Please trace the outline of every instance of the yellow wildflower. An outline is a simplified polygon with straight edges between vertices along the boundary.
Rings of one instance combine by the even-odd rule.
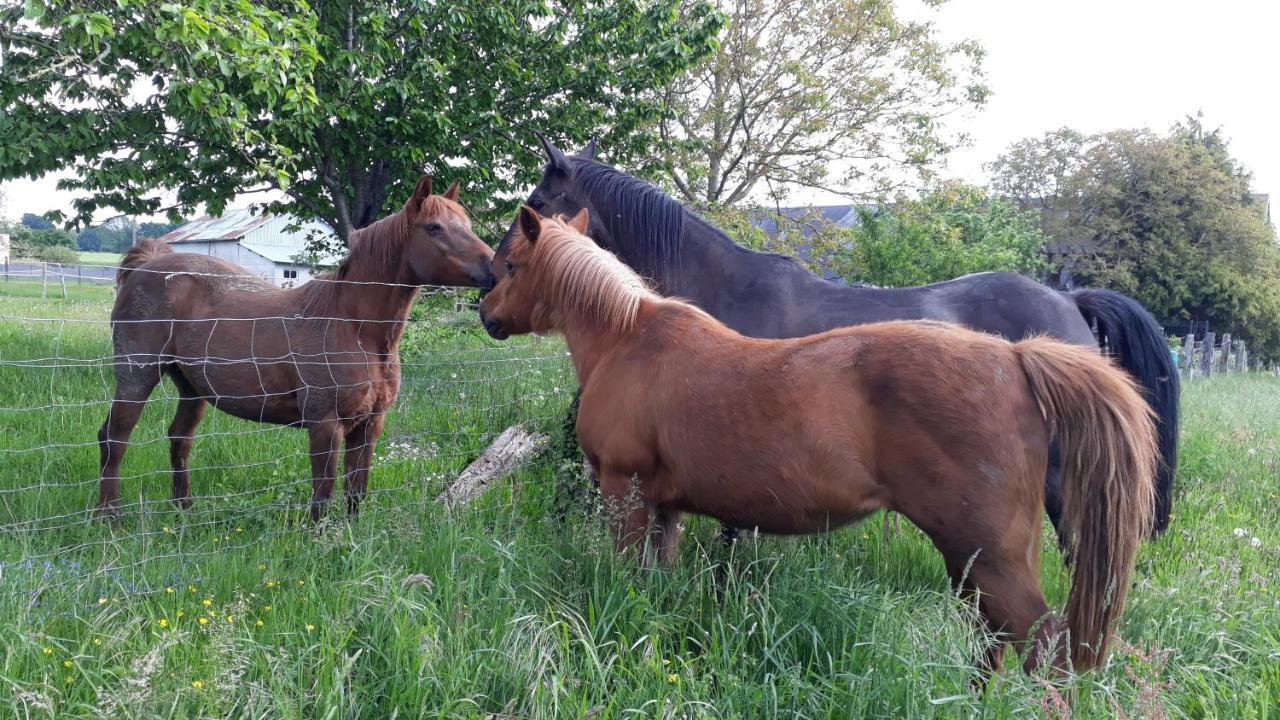
[[[73,661],[71,660],[64,660],[63,662],[63,666],[68,669],[72,667],[73,665]]]
[[[307,632],[312,632],[315,628],[316,627],[312,624],[308,624],[305,626]]]
[[[261,627],[265,624],[263,620],[261,619],[257,619],[255,623],[257,627]]]
[[[266,611],[271,611],[273,607],[271,604],[268,604],[263,606],[263,610]]]
[[[52,654],[54,650],[50,647],[45,647],[42,651],[44,655],[48,656]]]
[[[96,646],[101,646],[102,642],[101,638],[94,638],[92,643]]]
[[[105,597],[101,597],[97,600],[99,605],[103,605],[107,604],[108,600],[109,599]]]
[[[189,593],[194,593],[196,592],[196,588],[192,586],[188,585],[187,589]]]
[[[679,675],[672,673],[667,675],[667,682],[670,683],[675,684],[679,682]]]
[[[209,623],[209,619],[201,615],[198,619],[198,623],[201,625],[206,625]]]
[[[66,676],[65,679],[65,683],[67,684],[71,684],[75,681],[73,676]]]
[[[229,615],[226,616],[226,620],[229,624],[234,622],[234,620],[233,616]]]
[[[167,587],[166,589],[166,593],[169,594],[174,594],[176,590],[172,587]]]
[[[158,625],[162,628],[168,628],[170,623],[166,618],[162,618],[158,621]]]
[[[305,580],[301,579],[300,579],[297,581],[299,586],[301,586],[305,585]]]
[[[177,612],[177,617],[180,618],[184,617],[186,613],[185,612],[184,610],[179,609]]]
[[[258,570],[262,571],[266,570],[267,566],[265,563],[260,563],[258,566]]]
[[[202,605],[206,607],[210,607],[213,603],[212,599],[208,598],[206,598],[202,601]]]
[[[204,681],[200,680],[196,680],[191,683],[193,688],[198,690],[203,688],[205,685]]]

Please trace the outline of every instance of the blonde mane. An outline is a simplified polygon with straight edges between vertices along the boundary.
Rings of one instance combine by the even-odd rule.
[[[542,220],[542,228],[534,248],[530,263],[538,280],[537,291],[566,317],[591,321],[602,329],[618,332],[629,331],[634,325],[642,299],[660,299],[639,275],[612,254],[596,245],[594,241],[570,227],[561,217]]]

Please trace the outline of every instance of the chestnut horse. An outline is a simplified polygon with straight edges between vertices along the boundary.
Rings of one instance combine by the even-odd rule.
[[[367,477],[385,413],[397,396],[400,382],[398,347],[410,306],[423,284],[490,288],[492,251],[472,231],[470,219],[458,201],[456,183],[442,195],[431,195],[431,180],[424,176],[402,210],[352,234],[349,253],[336,271],[293,289],[280,289],[225,260],[200,254],[176,253],[162,241],[147,241],[124,254],[118,273],[119,292],[112,313],[116,390],[109,414],[99,433],[101,474],[98,514],[116,515],[120,490],[120,466],[131,432],[156,384],[167,374],[179,393],[177,413],[169,429],[173,501],[185,509],[191,505],[187,460],[195,431],[209,403],[232,415],[251,420],[306,428],[309,432],[312,477],[311,515],[318,520],[335,484],[338,449],[345,439],[344,486],[348,510],[355,513],[367,490]]]
[[[1042,663],[1085,670],[1104,662],[1112,626],[1123,608],[1137,549],[1152,519],[1157,446],[1153,415],[1131,378],[1093,350],[1041,337],[1016,342],[932,321],[895,321],[844,328],[798,339],[758,339],[742,336],[695,306],[658,295],[630,268],[585,236],[587,210],[570,221],[544,219],[527,206],[520,211],[503,278],[481,303],[481,319],[494,338],[532,332],[564,334],[582,389],[576,432],[610,506],[621,509],[612,519],[620,550],[649,540],[667,564],[676,557],[681,512],[705,514],[731,524],[781,534],[822,532],[887,508],[902,514],[927,534],[943,556],[953,584],[978,598],[978,609],[997,640],[986,656],[986,667],[997,670],[1009,641],[1025,648],[1028,671]],[[1040,586],[1041,508],[1050,441],[1062,447],[1064,522],[1076,561],[1065,623],[1050,614]]]

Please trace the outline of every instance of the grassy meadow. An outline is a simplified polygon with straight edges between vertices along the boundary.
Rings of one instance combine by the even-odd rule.
[[[715,523],[692,519],[677,568],[644,570],[616,557],[598,517],[554,518],[557,458],[553,449],[452,518],[434,499],[501,430],[518,421],[555,436],[574,382],[558,340],[495,342],[477,332],[473,314],[444,302],[422,302],[405,344],[405,380],[375,460],[369,501],[354,521],[336,512],[317,526],[304,517],[310,482],[304,432],[242,422],[210,409],[190,457],[196,507],[181,513],[170,506],[166,428],[173,409],[173,389],[162,384],[137,429],[123,468],[127,516],[114,526],[87,520],[96,497],[97,433],[111,395],[108,289],[74,287],[68,299],[39,300],[39,288],[10,282],[0,297],[0,717],[31,718],[1116,718],[1278,718],[1280,709],[1280,379],[1236,375],[1188,384],[1184,392],[1183,450],[1173,528],[1144,550],[1112,663],[1104,670],[1054,685],[1009,669],[979,688],[972,667],[982,639],[972,628],[973,610],[949,593],[941,560],[921,534],[908,526],[883,539],[877,520],[818,538],[748,538],[729,551],[714,542]],[[1052,605],[1062,606],[1068,580],[1046,532],[1044,582]]]

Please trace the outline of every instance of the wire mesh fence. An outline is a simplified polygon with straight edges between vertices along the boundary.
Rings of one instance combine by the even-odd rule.
[[[242,419],[214,408],[234,398],[215,394],[195,435],[189,463],[192,506],[184,510],[173,504],[169,426],[181,397],[172,382],[162,379],[147,402],[121,464],[119,518],[107,521],[94,517],[101,471],[98,432],[112,407],[115,364],[138,359],[118,356],[112,342],[110,287],[87,287],[43,300],[38,281],[0,285],[0,595],[36,603],[43,593],[77,588],[97,595],[105,586],[147,591],[140,584],[162,585],[199,574],[203,558],[243,550],[290,533],[304,539],[313,525],[308,512],[313,478],[307,432],[300,428]],[[515,423],[550,429],[562,421],[574,382],[563,344],[557,340],[519,339],[500,343],[485,336],[464,293],[432,289],[416,300],[401,341],[399,394],[386,416],[359,522],[377,522],[378,513],[429,503],[498,434]],[[350,353],[330,352],[323,347],[306,353],[168,358],[195,369],[223,362],[248,363],[267,373],[272,367],[354,362]],[[343,514],[341,471],[328,514],[339,519]],[[360,322],[336,317],[322,319],[333,332],[343,323]],[[298,318],[254,318],[284,323]]]

